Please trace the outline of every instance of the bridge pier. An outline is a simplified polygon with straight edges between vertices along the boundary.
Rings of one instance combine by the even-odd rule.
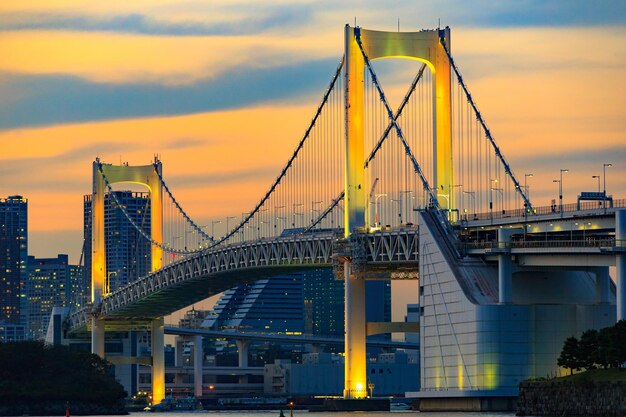
[[[598,267],[596,271],[596,302],[599,304],[605,304],[610,302],[610,282],[609,267]]]
[[[498,229],[498,247],[499,251],[498,260],[499,301],[500,304],[512,303],[512,261],[510,252],[508,249],[511,239],[512,234],[519,232],[519,229]]]
[[[617,320],[626,320],[626,252],[623,251],[626,249],[626,209],[620,209],[615,211],[615,229],[616,249],[618,250],[616,253],[616,291],[617,313]]]
[[[202,397],[203,392],[203,360],[204,356],[203,347],[203,337],[198,335],[194,337],[194,394],[196,398]]]
[[[248,367],[248,351],[249,353],[250,340],[236,339],[236,345],[238,349],[238,366],[241,368]],[[241,375],[239,378],[239,383],[248,383],[248,375]]]
[[[95,354],[104,359],[105,357],[105,326],[104,321],[99,319],[95,317],[92,317],[92,332],[91,330],[92,353]]]
[[[164,337],[164,319],[163,317],[152,320],[151,325],[151,343],[152,365],[151,373],[152,379],[152,398],[153,404],[159,404],[165,397],[165,378]]]
[[[367,376],[366,365],[367,361],[366,352],[366,323],[365,300],[365,280],[357,277],[352,272],[352,265],[350,261],[344,261],[345,307],[345,373],[344,398],[350,399],[355,398],[363,398],[367,397]]]

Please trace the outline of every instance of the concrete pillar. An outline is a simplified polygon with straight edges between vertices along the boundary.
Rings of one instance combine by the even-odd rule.
[[[615,228],[616,246],[621,247],[621,251],[616,252],[616,288],[617,310],[617,320],[626,320],[626,253],[623,251],[626,246],[626,209],[618,209],[615,213]]]
[[[176,336],[175,341],[175,366],[178,367],[182,367],[184,364],[183,358],[184,340],[182,336]]]
[[[202,336],[196,335],[194,338],[194,395],[198,398],[202,397],[203,391],[203,362],[204,354],[203,349]]]
[[[598,267],[595,272],[596,276],[596,302],[600,304],[604,304],[609,303],[610,297],[610,284],[609,267]]]
[[[499,304],[512,303],[512,263],[511,256],[508,250],[505,250],[510,242],[513,233],[511,229],[498,229],[498,246],[502,252],[498,256],[498,267],[499,289]]]
[[[238,366],[241,368],[248,367],[248,353],[250,344],[250,340],[243,340],[239,339],[235,341],[238,349]],[[239,375],[239,384],[244,384],[248,383],[248,375]]]
[[[240,339],[236,340],[236,345],[238,349],[238,366],[241,367],[248,367],[248,351],[250,343],[250,341],[248,340],[243,340]]]
[[[151,325],[151,339],[152,361],[152,398],[153,404],[159,404],[165,397],[165,372],[164,349],[164,321],[162,317],[152,320]]]
[[[345,281],[344,279],[345,291],[345,373],[344,398],[363,398],[367,397],[366,344],[366,323],[365,300],[365,280],[355,277],[351,272],[352,265],[348,260],[344,264]]]
[[[91,334],[92,338],[92,353],[97,355],[102,358],[105,358],[105,325],[104,321],[99,319],[95,317],[92,317],[92,330]]]

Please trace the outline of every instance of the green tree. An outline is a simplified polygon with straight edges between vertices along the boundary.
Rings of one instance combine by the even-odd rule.
[[[602,358],[599,357],[598,340],[598,331],[594,329],[591,329],[586,331],[582,334],[578,344],[578,354],[577,356],[580,362],[580,366],[587,370],[596,368],[596,364],[606,366]]]
[[[34,413],[38,404],[63,404],[67,401],[73,403],[96,404],[105,408],[118,403],[127,395],[123,388],[108,371],[110,365],[104,360],[90,353],[70,350],[67,346],[47,346],[40,342],[28,341],[20,342],[0,343],[0,407],[28,407],[24,412]],[[16,408],[8,410],[19,410]]]
[[[567,369],[570,369],[570,374],[573,374],[573,370],[580,370],[581,366],[578,356],[579,351],[578,340],[577,338],[572,336],[566,339],[564,343],[562,351],[558,359],[558,365]]]

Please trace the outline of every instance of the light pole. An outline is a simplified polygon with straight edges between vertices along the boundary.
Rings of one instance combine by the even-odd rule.
[[[498,180],[497,178],[494,179],[490,179],[489,201],[490,219],[491,222],[493,222],[493,202],[492,191],[494,187],[494,183],[497,184]]]
[[[563,173],[566,173],[570,171],[567,169],[560,169],[560,175],[559,188],[560,186],[559,195],[560,215],[562,218],[563,216],[563,196],[562,192],[563,178]]]
[[[608,167],[612,167],[612,164],[610,163],[604,163],[603,166],[603,170],[604,190],[604,194],[603,207],[606,213],[606,168]]]
[[[277,224],[276,220],[283,219],[283,220],[287,218],[278,216],[279,212],[277,211],[280,209],[284,209],[285,207],[285,205],[280,205],[282,206],[275,206],[276,214],[275,220],[274,223],[274,232],[275,236],[278,236],[277,229]],[[285,226],[286,221],[283,221],[283,228],[284,230]]]
[[[598,175],[593,175],[592,177],[593,179],[597,179],[598,190],[598,194],[601,190],[600,189],[600,176]]]
[[[214,239],[215,236],[214,229],[215,224],[220,224],[222,223],[221,220],[216,220],[211,222],[212,229],[211,234],[212,238]]]
[[[379,198],[383,197],[387,197],[387,194],[383,194],[385,193],[381,194],[376,194],[375,197],[375,222],[374,226],[376,227],[380,227],[379,216],[379,204],[378,202]]]
[[[230,232],[229,225],[229,220],[231,219],[235,219],[238,217],[236,216],[227,216],[226,219],[226,234]]]
[[[534,176],[533,173],[528,173],[524,174],[524,189],[526,194],[526,198],[530,200],[529,191],[529,187],[527,183],[527,179]]]
[[[402,214],[401,203],[401,199],[391,199],[389,200],[398,204],[398,208],[399,224],[403,223],[402,222]]]
[[[559,196],[561,193],[561,180],[557,179],[555,179],[554,178],[553,183],[558,183],[559,185]]]
[[[463,194],[467,194],[471,196],[472,197],[473,207],[473,217],[475,220],[477,216],[476,209],[476,203],[475,192],[473,191],[462,191]]]
[[[399,192],[399,197],[400,203],[399,203],[401,207],[400,209],[400,213],[402,213],[402,195],[404,194],[408,194],[412,193],[412,190],[404,190]],[[400,224],[402,224],[402,217],[400,214]],[[407,216],[408,218],[408,215]]]
[[[292,227],[295,228],[296,222],[296,214],[301,215],[303,214],[301,213],[296,213],[296,207],[300,207],[304,205],[301,203],[294,203],[292,204],[293,208],[293,218]]]
[[[498,210],[501,214],[504,210],[504,203],[503,188],[492,188],[493,191],[496,191],[500,193],[500,197],[501,201],[500,209]],[[497,205],[496,203],[496,207],[497,209]],[[497,200],[497,195],[496,198]],[[497,201],[496,202],[497,204]]]
[[[313,224],[315,220],[314,216],[313,218],[315,212],[319,212],[319,210],[314,209],[314,207],[316,204],[320,204],[324,201],[312,201],[311,204],[311,224]]]

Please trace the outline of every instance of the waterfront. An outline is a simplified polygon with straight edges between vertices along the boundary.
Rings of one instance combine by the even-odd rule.
[[[334,412],[336,413],[320,412],[294,411],[294,417],[300,416],[315,417],[353,417],[357,416],[376,417],[383,417],[403,415],[418,415],[421,417],[439,417],[443,416],[466,417],[510,417],[515,415],[514,411],[502,413],[496,412],[429,412],[407,411],[381,412]],[[270,410],[268,411],[224,411],[186,412],[178,412],[158,413],[157,415],[165,417],[196,417],[204,415],[211,417],[230,417],[242,415],[248,417],[266,417],[279,416],[280,410]],[[154,415],[146,412],[129,413],[130,416],[143,416]],[[289,410],[283,410],[284,416],[289,416]],[[104,416],[92,416],[95,417],[106,417]]]

